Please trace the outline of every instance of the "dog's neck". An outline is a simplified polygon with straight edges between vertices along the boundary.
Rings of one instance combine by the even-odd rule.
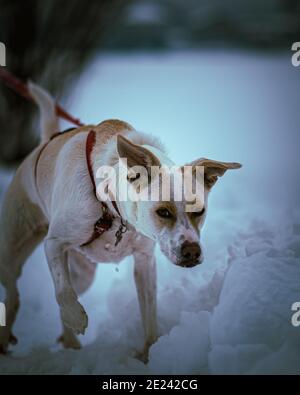
[[[105,144],[96,144],[92,154],[93,174],[96,185],[97,185],[96,175],[99,168],[103,166],[109,166],[113,168],[118,175],[119,159],[120,159],[117,150],[117,140],[116,136],[112,136]],[[168,165],[174,165],[165,154],[164,148],[158,139],[140,132],[132,131],[124,132],[124,136],[132,142],[143,146],[152,152],[160,161],[160,163]],[[110,200],[106,201],[108,207],[115,217],[119,217],[120,213],[122,219],[126,221],[134,227],[137,231],[141,231],[137,218],[136,211],[137,213],[137,203],[129,199],[121,200],[109,190],[111,198],[115,200],[119,214]],[[116,182],[116,187],[120,188],[118,176]],[[100,201],[101,199],[97,193],[97,197]]]

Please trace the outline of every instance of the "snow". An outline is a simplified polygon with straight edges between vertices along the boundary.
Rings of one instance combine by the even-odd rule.
[[[84,346],[81,351],[63,350],[54,342],[60,333],[58,308],[55,302],[53,286],[41,245],[30,258],[19,282],[22,306],[15,327],[19,343],[8,357],[0,357],[0,373],[96,374],[113,373],[187,373],[208,374],[300,373],[300,328],[291,326],[292,304],[300,299],[300,219],[298,175],[298,158],[299,136],[297,121],[300,90],[299,70],[294,69],[285,53],[266,56],[245,52],[207,52],[193,53],[113,55],[105,53],[95,60],[86,71],[65,103],[70,112],[80,116],[83,121],[98,122],[106,118],[117,117],[128,121],[141,130],[150,131],[159,136],[168,148],[171,157],[182,164],[201,156],[244,163],[242,169],[226,174],[211,193],[207,221],[201,236],[205,257],[205,264],[191,269],[175,268],[157,249],[158,273],[158,318],[160,339],[151,347],[149,363],[145,365],[133,357],[142,346],[143,334],[132,274],[132,259],[128,258],[119,265],[100,265],[93,286],[81,299],[89,315],[89,327],[85,336],[80,339]],[[12,175],[2,169],[0,173],[1,197]]]
[[[263,373],[270,373],[270,365],[263,363],[257,368],[258,362],[270,357],[275,351],[278,355],[270,364],[276,363],[276,372],[281,373],[288,371],[296,374],[300,369],[300,360],[294,357],[294,349],[296,344],[300,345],[299,330],[291,325],[291,307],[294,301],[299,299],[299,289],[300,269],[296,244],[290,242],[295,239],[293,233],[286,229],[284,242],[282,245],[276,237],[277,232],[269,236],[266,243],[259,249],[249,254],[247,247],[247,239],[238,259],[234,260],[227,275],[222,288],[219,305],[215,307],[211,322],[210,333],[211,341],[214,346],[210,355],[210,365],[213,373],[240,373],[256,371]],[[290,360],[298,361],[297,364],[289,364]],[[247,238],[251,238],[254,234],[249,233]],[[266,227],[263,233],[268,236]]]

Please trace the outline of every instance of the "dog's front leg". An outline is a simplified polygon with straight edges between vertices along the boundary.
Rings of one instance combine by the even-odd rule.
[[[157,290],[156,285],[156,263],[154,255],[150,255],[140,252],[134,252],[134,258],[135,262],[134,267],[134,275],[138,298],[145,336],[145,342],[143,351],[137,355],[139,359],[143,360],[144,362],[148,362],[148,355],[150,346],[157,340],[157,327],[156,294]]]
[[[57,239],[48,237],[45,241],[45,250],[48,263],[55,287],[56,298],[60,308],[61,316],[64,325],[69,328],[77,334],[84,334],[86,328],[88,323],[88,318],[84,309],[78,301],[77,296],[71,285],[66,253],[66,246]]]

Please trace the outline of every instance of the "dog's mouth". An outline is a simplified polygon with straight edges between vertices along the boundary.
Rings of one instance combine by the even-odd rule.
[[[162,251],[171,262],[177,266],[179,266],[185,268],[191,268],[196,266],[202,263],[204,259],[202,252],[201,255],[196,259],[184,259],[175,252],[177,251],[171,250],[169,254],[164,251]]]
[[[177,261],[176,265],[185,268],[191,268],[196,266],[202,263],[203,259],[201,258],[200,258],[196,260],[187,260]]]
[[[197,259],[177,259],[175,263],[178,266],[185,268],[191,268],[196,266],[202,263],[203,261],[203,256],[201,256]]]

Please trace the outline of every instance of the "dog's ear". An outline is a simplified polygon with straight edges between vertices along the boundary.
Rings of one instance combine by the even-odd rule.
[[[214,184],[215,184],[219,177],[223,176],[226,171],[228,170],[241,168],[242,165],[240,163],[232,162],[222,162],[208,159],[204,158],[199,158],[201,159],[196,160],[189,164],[189,166],[204,166],[204,178],[205,186],[209,189],[211,189]]]
[[[152,152],[145,148],[139,145],[133,143],[121,135],[117,135],[117,148],[120,158],[127,158],[127,164],[128,168],[135,166],[141,166],[146,168],[150,175],[151,170],[151,166],[160,166],[160,161]]]

